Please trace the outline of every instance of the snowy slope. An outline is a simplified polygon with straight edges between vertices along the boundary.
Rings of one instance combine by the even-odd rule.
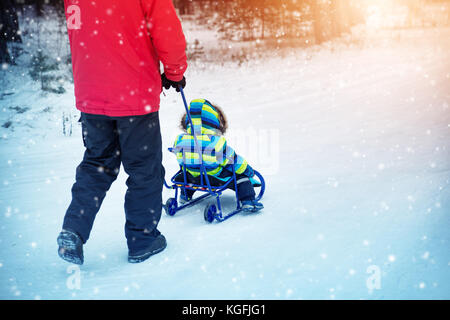
[[[187,73],[188,85],[185,91],[189,99],[204,97],[222,106],[230,121],[228,141],[266,177],[267,187],[263,212],[257,215],[240,214],[221,224],[206,224],[203,219],[203,204],[170,217],[163,215],[159,227],[168,240],[167,250],[140,264],[129,264],[123,229],[124,221],[123,204],[126,174],[122,171],[110,190],[96,219],[91,237],[85,247],[85,263],[81,268],[80,289],[67,285],[73,274],[70,265],[58,258],[56,241],[68,203],[76,166],[82,158],[83,148],[70,89],[65,95],[44,97],[27,87],[1,99],[2,121],[15,117],[14,127],[0,129],[0,299],[360,299],[450,299],[450,180],[450,29],[430,29],[391,41],[375,41],[370,45],[338,46],[294,50],[287,56],[257,61],[238,67],[233,65],[190,67]],[[178,132],[178,122],[183,110],[181,99],[174,91],[162,97],[161,112],[164,145],[169,147]],[[62,135],[62,113],[71,111],[73,120],[73,136]],[[163,155],[168,179],[177,169],[176,159],[168,151]],[[370,269],[380,270],[380,287],[367,286]],[[9,107],[24,105],[31,107],[22,113]],[[225,199],[228,209],[234,204],[231,192]],[[257,143],[253,150],[247,142],[251,139]],[[173,195],[165,190],[164,200]]]

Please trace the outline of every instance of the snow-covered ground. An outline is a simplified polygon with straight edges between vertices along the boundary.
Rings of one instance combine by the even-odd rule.
[[[240,66],[207,64],[191,65],[186,75],[188,82],[186,92],[188,99],[204,97],[220,105],[229,117],[229,143],[266,177],[267,189],[263,201],[265,208],[261,214],[240,214],[222,223],[207,224],[203,219],[204,204],[180,212],[174,217],[163,215],[159,228],[168,240],[167,250],[140,264],[129,264],[123,228],[125,220],[123,209],[126,174],[122,171],[110,190],[96,219],[91,237],[85,247],[85,264],[78,269],[58,258],[56,241],[70,197],[70,190],[83,149],[71,87],[66,84],[67,93],[42,95],[20,66],[10,66],[5,76],[0,112],[0,299],[450,299],[450,29],[402,30],[397,36],[385,38],[381,32],[370,41],[347,46],[339,42],[306,49],[295,49],[283,56],[254,61]],[[169,91],[162,99],[160,112],[164,145],[168,147],[178,133],[178,123],[183,111],[181,96]],[[177,169],[176,159],[166,150],[164,160],[168,179]],[[71,119],[73,134],[63,135],[63,114]],[[233,194],[224,197],[228,208],[233,207]],[[164,200],[173,195],[169,190],[164,190]]]

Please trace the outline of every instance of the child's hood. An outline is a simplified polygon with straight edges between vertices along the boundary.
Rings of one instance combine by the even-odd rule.
[[[194,132],[199,135],[204,134],[211,135],[215,135],[220,134],[220,130],[221,126],[219,114],[217,107],[213,106],[210,102],[205,99],[195,99],[190,102],[189,111],[192,121],[194,128]],[[188,117],[186,117],[186,123],[187,133],[191,135],[191,126],[189,122]]]

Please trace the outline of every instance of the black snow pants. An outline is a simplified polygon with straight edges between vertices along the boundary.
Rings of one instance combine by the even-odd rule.
[[[76,181],[72,188],[72,200],[66,212],[62,228],[78,233],[84,243],[88,240],[96,215],[108,190],[117,177],[122,162],[125,171],[128,175],[124,206],[126,219],[125,228],[125,234],[130,254],[145,248],[160,234],[157,228],[161,216],[162,204],[162,190],[165,172],[162,163],[162,145],[158,112],[154,112],[146,115],[121,117],[112,117],[82,113],[80,119],[82,126],[84,144],[86,148],[83,159],[76,171]]]

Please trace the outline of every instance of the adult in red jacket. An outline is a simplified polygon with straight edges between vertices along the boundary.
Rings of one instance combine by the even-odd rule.
[[[162,87],[185,87],[184,73],[187,67],[185,51],[186,44],[181,25],[171,0],[97,0],[93,1],[75,0],[64,0],[72,57],[76,105],[80,111],[84,145],[86,149],[83,159],[76,171],[76,180],[72,188],[72,200],[65,214],[62,230],[57,239],[59,256],[71,263],[83,264],[83,246],[89,237],[95,217],[108,190],[118,174],[121,163],[128,175],[125,199],[125,233],[129,250],[128,262],[140,262],[166,248],[166,240],[157,228],[161,215],[164,169],[162,165],[162,150],[158,111]],[[162,62],[164,73],[160,75],[160,62]]]

